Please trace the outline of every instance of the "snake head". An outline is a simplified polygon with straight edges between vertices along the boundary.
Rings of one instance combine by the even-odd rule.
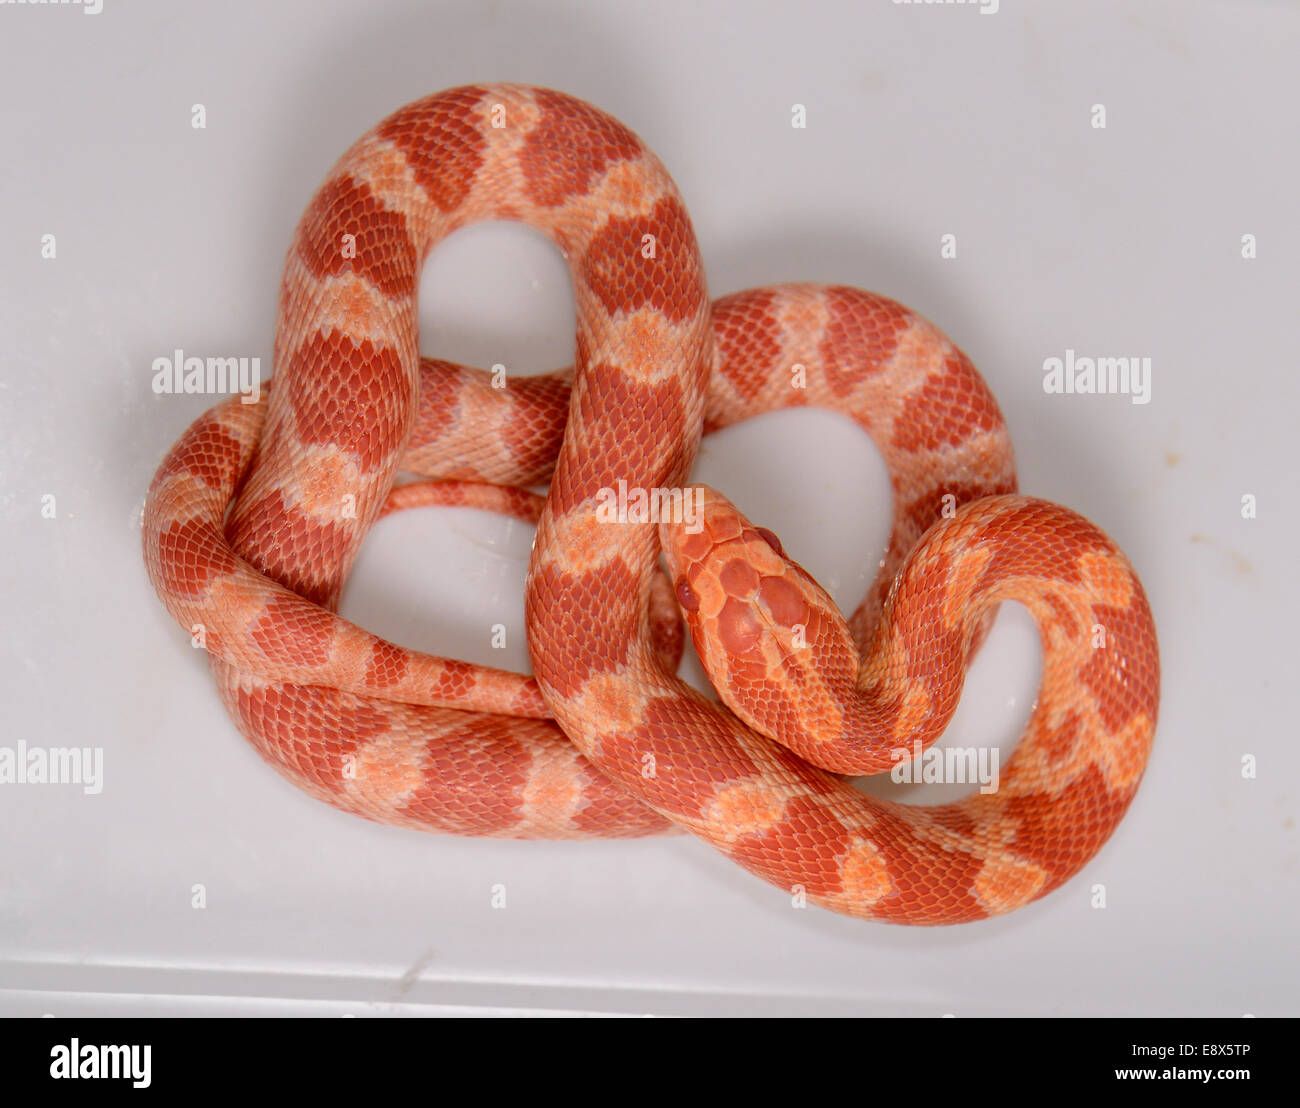
[[[787,556],[777,535],[750,522],[726,497],[704,485],[687,488],[682,502],[696,509],[681,522],[660,522],[659,533],[674,590],[702,664],[723,701],[748,725],[795,749],[815,746],[839,726],[844,698],[854,696],[858,656],[847,627],[835,603],[806,571]]]

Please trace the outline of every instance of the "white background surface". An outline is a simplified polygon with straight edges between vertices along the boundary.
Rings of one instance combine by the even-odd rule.
[[[0,473],[3,744],[103,746],[106,783],[97,797],[72,786],[0,786],[0,1010],[7,1013],[544,1011],[935,1014],[1294,1014],[1298,1012],[1295,666],[1297,520],[1295,494],[1298,8],[1285,2],[1015,2],[988,16],[971,7],[890,4],[279,3],[167,4],[105,0],[104,11],[0,5]],[[803,910],[693,840],[575,845],[454,840],[370,825],[301,795],[259,760],[223,714],[201,658],[155,600],[140,561],[138,511],[154,466],[209,398],[154,396],[149,363],[172,352],[261,356],[268,376],[281,260],[300,213],[328,167],[357,136],[398,106],[432,90],[483,79],[549,84],[593,101],[642,134],[676,176],[695,221],[714,294],[781,280],[839,281],[884,291],[932,317],[987,375],[1011,425],[1024,491],[1068,503],[1110,531],[1138,566],[1157,617],[1164,675],[1160,727],[1146,780],[1116,836],[1070,885],[1012,916],[952,929],[907,930]],[[698,476],[723,488],[852,606],[886,537],[890,495],[877,454],[854,429],[827,415],[803,413],[764,420],[707,442]],[[520,669],[527,529],[468,514],[425,512],[384,522],[370,538],[343,613],[409,645],[501,665],[482,639],[485,611],[508,623]],[[422,289],[422,349],[446,357],[540,371],[570,359],[572,304],[560,258],[528,232],[497,226],[464,231],[430,259]],[[1037,634],[1019,609],[1006,611],[974,671],[951,743],[1012,745],[1036,685]],[[1152,357],[1152,400],[1043,394],[1042,361],[1065,352]],[[957,235],[958,259],[939,258],[943,233]],[[1258,236],[1258,259],[1241,259],[1242,234]],[[491,885],[508,887],[508,909],[490,908]],[[57,235],[57,260],[40,258],[42,234]],[[792,104],[807,105],[807,129],[790,128]],[[190,105],[202,102],[208,128],[190,128]],[[1107,106],[1106,130],[1090,127],[1092,104]],[[1258,519],[1240,517],[1245,493],[1258,497]],[[1258,778],[1242,779],[1242,755],[1258,757]],[[57,496],[57,519],[40,518],[45,493]],[[207,908],[190,908],[194,884],[207,887]]]

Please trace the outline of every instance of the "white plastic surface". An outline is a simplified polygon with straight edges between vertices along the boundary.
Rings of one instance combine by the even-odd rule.
[[[102,747],[104,787],[0,784],[0,1013],[286,1013],[1297,1014],[1299,991],[1295,687],[1296,581],[1296,142],[1300,9],[1284,2],[1014,3],[986,16],[974,5],[355,3],[185,5],[107,1],[96,16],[71,7],[0,5],[0,444],[2,745]],[[153,395],[150,362],[172,352],[270,357],[281,260],[299,214],[332,161],[378,118],[427,91],[492,78],[553,85],[595,102],[643,135],[673,172],[689,203],[715,294],[781,280],[837,281],[885,291],[934,319],[984,371],[1010,422],[1024,489],[1088,514],[1121,543],[1140,571],[1157,617],[1164,673],[1160,728],[1146,780],[1115,838],[1066,888],[1012,916],[952,929],[906,930],[803,909],[691,839],[565,845],[457,840],[370,825],[307,798],[261,762],[222,712],[203,661],[155,600],[140,562],[138,512],[152,469],[210,398]],[[851,607],[867,582],[888,529],[889,489],[875,450],[841,419],[809,412],[770,418],[707,441],[696,476],[722,487]],[[521,602],[528,529],[464,512],[416,512],[380,524],[365,549],[343,613],[409,645],[502,665],[483,629],[508,624],[508,666],[525,666]],[[570,358],[572,305],[562,261],[535,235],[495,226],[464,231],[432,256],[421,288],[424,351],[534,372]],[[1018,608],[1005,612],[975,668],[950,743],[1012,746],[1034,693],[1039,653],[1034,628]],[[1042,364],[1065,353],[1152,358],[1151,399],[1044,394]],[[942,235],[956,235],[957,258],[940,257]]]

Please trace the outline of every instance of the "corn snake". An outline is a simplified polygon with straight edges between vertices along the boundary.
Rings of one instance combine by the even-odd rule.
[[[1058,887],[1093,857],[1118,824],[1139,784],[1155,729],[1159,674],[1154,627],[1142,587],[1122,552],[1090,522],[1059,506],[1018,496],[1011,447],[998,405],[968,359],[928,322],[886,298],[839,286],[779,285],[709,301],[691,223],[672,179],[632,132],[587,104],[548,90],[498,84],[449,90],[399,109],[345,153],[307,208],[288,254],[278,316],[274,381],[259,405],[227,401],[198,419],[162,462],[145,502],[145,560],[159,597],[184,628],[201,627],[219,692],[241,732],[289,780],[336,807],[390,824],[454,834],[570,838],[691,832],[777,887],[851,916],[918,924],[956,923],[1009,911]],[[893,533],[877,580],[847,625],[815,583],[719,494],[702,489],[703,529],[597,519],[602,488],[684,489],[700,434],[776,408],[808,404],[843,412],[871,434],[889,466],[895,497]],[[525,595],[533,678],[418,654],[383,641],[333,614],[367,529],[385,512],[436,502],[499,510],[538,524]],[[578,311],[574,371],[493,387],[484,373],[418,355],[415,290],[424,256],[452,230],[487,219],[521,220],[548,235],[569,260]],[[1038,620],[1045,653],[1039,702],[997,791],[940,807],[902,806],[864,797],[839,776],[889,769],[893,749],[936,740],[956,707],[965,666],[1000,600],[1021,601]],[[674,596],[728,712],[672,676],[682,639]],[[544,505],[522,488],[550,480]],[[399,467],[426,480],[393,488]],[[670,576],[656,572],[661,540]],[[745,724],[773,729],[782,746]]]

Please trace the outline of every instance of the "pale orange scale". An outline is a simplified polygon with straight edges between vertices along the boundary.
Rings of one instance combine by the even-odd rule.
[[[346,275],[322,282],[321,298],[327,298],[331,306],[331,313],[321,321],[325,327],[345,333],[359,340],[363,338],[382,340],[391,332],[391,326],[387,318],[392,312],[391,302],[383,293],[366,280],[352,275]]]
[[[362,473],[356,455],[332,446],[306,446],[302,452],[309,474],[305,482],[286,491],[293,499],[293,509],[318,522],[347,526],[349,519],[355,517],[358,498],[374,487],[374,483]]]
[[[402,736],[391,733],[381,738],[373,739],[357,751],[343,773],[344,788],[348,791],[362,792],[369,796],[384,795],[393,809],[400,808],[409,796],[425,785],[424,771],[418,760],[413,759],[409,744]]]
[[[418,193],[413,194],[409,185],[409,167],[405,157],[395,146],[387,142],[377,142],[368,150],[359,151],[356,160],[365,167],[368,181],[375,191],[391,191],[398,197],[410,203]]]
[[[606,568],[619,557],[618,549],[611,541],[609,532],[628,527],[627,523],[618,519],[617,488],[610,488],[611,496],[604,501],[611,506],[609,518],[589,512],[575,513],[559,517],[552,517],[552,544],[566,548],[571,553],[566,562],[567,572],[578,574],[588,573]]]
[[[1126,568],[1109,555],[1101,552],[1089,551],[1080,555],[1076,563],[1085,588],[1096,596],[1100,603],[1113,607],[1124,608],[1129,606],[1133,593],[1133,578]]]
[[[560,828],[569,825],[582,806],[584,799],[583,780],[575,771],[576,766],[555,760],[545,760],[533,766],[523,790],[523,818],[538,824],[551,823]]]
[[[792,690],[791,701],[794,705],[798,728],[818,745],[838,745],[837,739],[844,728],[845,708],[823,684],[810,684],[804,686],[808,695],[798,696],[796,690]],[[817,758],[812,755],[806,755],[816,762]]]
[[[894,883],[889,873],[886,853],[876,844],[866,839],[854,843],[841,863],[841,877],[844,898],[857,905],[874,905],[894,892]]]
[[[603,210],[619,217],[642,214],[652,209],[659,196],[659,186],[648,178],[646,165],[638,161],[616,163],[606,176],[599,195],[593,198]]]
[[[951,628],[960,626],[970,602],[992,556],[992,550],[983,545],[960,550],[952,563],[951,573],[945,587],[943,612],[946,625]]]
[[[1120,733],[1112,734],[1099,727],[1097,741],[1099,745],[1095,759],[1101,768],[1108,786],[1117,792],[1125,793],[1135,788],[1143,773],[1148,759],[1151,737],[1154,731],[1154,721],[1142,713],[1131,719]]]
[[[907,686],[902,699],[902,706],[894,726],[893,737],[896,742],[901,742],[916,732],[920,725],[928,716],[931,710],[933,699],[921,683],[913,682]]]
[[[975,882],[974,893],[990,914],[999,914],[1011,911],[1034,900],[1048,880],[1049,875],[1044,869],[1030,862],[1003,854],[996,854],[985,862]]]
[[[815,902],[861,917],[934,925],[1015,909],[1076,872],[1112,833],[1143,772],[1153,733],[1160,672],[1149,611],[1131,567],[1098,530],[1065,509],[1018,497],[1010,444],[995,400],[969,362],[934,326],[887,298],[840,286],[789,285],[732,294],[710,308],[691,223],[669,174],[628,128],[564,93],[508,84],[451,89],[408,105],[378,125],[340,161],[304,213],[284,271],[275,376],[255,406],[228,400],[195,424],[158,470],[142,517],[146,566],[160,598],[185,630],[203,624],[223,699],[241,730],[290,781],[335,806],[400,826],[492,836],[642,835],[687,828],[787,893],[803,885]],[[700,534],[670,540],[671,587],[654,583],[654,523],[603,521],[596,511],[599,488],[681,486],[704,419],[713,430],[770,410],[811,404],[843,412],[874,436],[894,480],[895,522],[880,574],[853,619],[852,636],[865,643],[883,610],[889,629],[869,656],[857,657],[848,630],[748,522],[722,510]],[[761,697],[814,747],[837,741],[855,695],[906,745],[958,684],[969,606],[988,596],[1020,599],[1044,622],[1047,651],[1039,707],[1006,773],[1006,789],[940,809],[886,807],[773,745],[666,673],[681,632],[661,602],[645,612],[652,589],[682,598],[701,654],[723,685]],[[465,504],[538,522],[525,611],[537,681],[401,649],[341,620],[330,610],[368,529],[381,514],[420,504]],[[569,258],[579,313],[574,420],[558,442],[571,397],[568,374],[499,391],[459,367],[419,362],[416,295],[420,261],[453,228],[490,218],[520,219],[552,237]],[[546,508],[513,491],[453,483],[388,494],[401,465],[439,479],[552,481]],[[1098,619],[1116,621],[1120,644],[1101,657],[1083,633]],[[928,528],[924,547],[885,606],[898,566]],[[856,690],[836,686],[836,669],[859,670]],[[962,506],[947,520],[944,494]]]
[[[744,836],[763,832],[773,827],[781,821],[785,813],[787,797],[781,789],[760,781],[748,780],[721,788],[707,811],[706,820],[715,826],[724,842],[733,843]]]
[[[627,677],[621,675],[600,675],[590,678],[564,706],[564,716],[586,721],[595,733],[602,735],[627,734],[636,730],[644,719],[649,698],[635,689],[629,690]]]

